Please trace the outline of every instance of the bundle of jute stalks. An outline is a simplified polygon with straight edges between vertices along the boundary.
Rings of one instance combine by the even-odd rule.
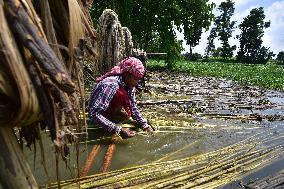
[[[74,180],[68,180],[60,183],[63,188],[121,188],[202,188],[214,188],[219,187],[236,179],[241,177],[248,172],[264,166],[279,158],[283,155],[283,132],[279,136],[267,135],[261,132],[257,134],[232,145],[206,153],[193,155],[185,158],[166,161],[167,156],[164,157],[152,163],[130,167],[114,171],[87,176]],[[51,186],[51,188],[56,187],[56,184]],[[168,155],[169,156],[173,156],[173,153]]]
[[[113,11],[109,9],[106,9],[102,14],[99,19],[99,22],[97,32],[98,36],[97,49],[98,58],[97,69],[100,73],[104,73],[108,71],[114,66],[115,66],[118,61],[122,59],[122,54],[121,54],[123,47],[124,44],[122,44],[123,40],[123,34],[121,25],[118,19],[118,15]]]
[[[124,53],[123,55],[126,56],[124,57],[130,56],[134,54],[133,51],[133,46],[134,48],[133,44],[132,37],[130,30],[126,27],[122,27],[123,35],[124,33],[124,37],[125,43],[124,41],[125,47],[123,54]]]
[[[96,70],[100,73],[104,73],[108,71],[124,58],[133,55],[133,45],[131,33],[128,28],[122,27],[119,21],[118,16],[114,11],[110,9],[105,9],[99,19],[98,27],[97,32],[98,37],[97,46],[97,59]]]
[[[41,135],[40,129],[48,129],[52,140],[56,147],[56,151],[64,157],[68,154],[67,143],[76,141],[78,135],[74,134],[74,129],[76,133],[85,132],[82,129],[85,124],[85,115],[84,78],[82,70],[82,64],[87,61],[94,61],[96,57],[94,46],[96,35],[87,8],[90,2],[78,0],[43,0],[39,1],[23,0],[0,0],[0,110],[0,145],[4,148],[0,148],[0,161],[5,163],[0,165],[0,181],[6,188],[25,188],[36,187],[36,183],[17,143],[17,139],[25,139],[28,145],[33,144]],[[19,130],[16,138],[14,132]],[[79,119],[80,112],[83,117]]]

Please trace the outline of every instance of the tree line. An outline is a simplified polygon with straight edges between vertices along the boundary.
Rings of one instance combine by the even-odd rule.
[[[265,16],[263,7],[255,8],[251,10],[249,15],[245,17],[241,23],[236,27],[236,21],[231,20],[235,10],[234,4],[231,0],[227,0],[221,3],[217,9],[221,15],[215,16],[212,12],[216,5],[213,3],[208,3],[208,0],[165,0],[161,1],[157,0],[138,0],[108,1],[99,0],[94,2],[90,11],[95,25],[98,23],[98,19],[103,10],[107,8],[114,10],[118,15],[121,23],[130,29],[136,47],[144,50],[147,52],[167,52],[166,60],[170,66],[175,60],[179,58],[183,49],[182,45],[182,41],[177,40],[175,29],[184,33],[184,37],[186,44],[190,46],[190,52],[186,54],[191,60],[197,59],[203,56],[192,52],[192,49],[199,44],[202,32],[207,31],[213,21],[213,26],[207,39],[207,46],[205,50],[205,59],[212,57],[220,57],[226,61],[230,59],[234,56],[234,52],[237,48],[236,45],[231,46],[229,40],[233,35],[234,30],[238,27],[241,31],[240,35],[236,36],[239,41],[239,48],[235,60],[239,62],[257,64],[263,64],[276,55],[268,48],[262,45],[262,38],[264,34],[264,29],[270,27],[271,21],[265,21]],[[284,53],[282,50],[277,56],[277,60],[284,64]],[[221,41],[221,46],[216,49],[215,42],[216,38]]]
[[[237,53],[236,60],[239,62],[258,64],[266,63],[269,60],[274,56],[273,52],[269,48],[262,46],[262,38],[264,34],[264,29],[270,27],[271,21],[264,22],[265,16],[263,7],[255,8],[251,10],[249,15],[245,17],[241,23],[238,27],[241,31],[240,35],[236,36],[239,40],[240,45],[239,50]],[[219,5],[218,10],[221,14],[215,18],[213,27],[210,32],[207,45],[206,52],[207,58],[209,55],[223,57],[221,58],[227,59],[233,57],[233,51],[237,49],[235,45],[231,46],[228,41],[232,37],[232,33],[236,27],[236,21],[232,21],[231,18],[234,13],[234,4],[231,0],[227,0]],[[215,48],[214,41],[217,36],[221,42],[221,47]]]

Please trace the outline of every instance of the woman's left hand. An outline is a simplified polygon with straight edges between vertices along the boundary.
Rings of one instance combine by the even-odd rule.
[[[128,129],[122,128],[119,134],[120,134],[120,136],[124,139],[130,138],[134,136],[135,136],[135,132]]]
[[[153,133],[154,131],[151,126],[147,124],[148,125],[144,127],[143,131],[149,133]]]

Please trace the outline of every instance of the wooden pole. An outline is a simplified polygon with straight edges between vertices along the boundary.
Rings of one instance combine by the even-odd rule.
[[[145,54],[150,55],[167,55],[167,53],[148,53],[148,52]]]
[[[31,170],[17,141],[12,128],[0,127],[0,181],[4,189],[8,189],[31,188],[38,188],[38,186]]]

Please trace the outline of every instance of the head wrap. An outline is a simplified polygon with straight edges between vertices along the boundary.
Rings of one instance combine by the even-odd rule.
[[[107,77],[116,75],[120,75],[126,72],[128,72],[137,78],[142,78],[144,75],[144,68],[143,63],[138,59],[133,57],[129,57],[125,59],[124,59],[120,62],[119,62],[117,66],[113,67],[110,72],[108,72],[102,76],[96,79],[96,81],[97,83]]]

